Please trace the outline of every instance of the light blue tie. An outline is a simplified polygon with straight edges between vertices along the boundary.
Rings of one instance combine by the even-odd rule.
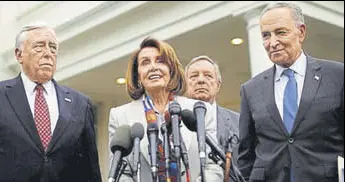
[[[294,76],[294,71],[290,69],[286,69],[283,73],[285,75],[289,78],[289,79],[285,88],[284,94],[283,105],[283,120],[287,130],[290,134],[291,132],[295,118],[297,111],[298,106],[297,105],[297,83]]]
[[[283,105],[283,120],[286,127],[289,133],[291,133],[291,132],[295,118],[297,111],[297,83],[294,76],[294,71],[290,69],[286,69],[282,74],[286,75],[289,79],[285,88],[284,94]],[[290,168],[290,182],[294,182],[293,172],[292,165]]]

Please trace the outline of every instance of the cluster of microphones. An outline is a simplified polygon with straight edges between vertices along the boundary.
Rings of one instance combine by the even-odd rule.
[[[173,101],[169,103],[169,114],[165,118],[165,122],[161,122],[160,130],[163,137],[164,155],[166,166],[166,178],[169,179],[169,161],[172,154],[176,162],[176,167],[178,171],[176,178],[177,182],[181,182],[181,177],[180,173],[181,167],[180,161],[182,160],[184,166],[187,172],[187,181],[189,181],[189,168],[188,153],[181,134],[180,129],[182,120],[185,126],[191,131],[197,133],[197,136],[199,152],[201,181],[204,182],[205,177],[205,173],[206,158],[208,157],[221,166],[224,170],[226,177],[224,180],[241,182],[245,181],[236,167],[232,164],[234,171],[231,175],[229,171],[229,165],[228,154],[231,154],[234,141],[239,139],[234,133],[230,132],[228,137],[228,142],[225,142],[226,145],[220,145],[205,131],[205,121],[206,107],[204,102],[200,101],[196,102],[194,105],[193,111],[186,109],[182,111],[179,102]],[[141,182],[140,157],[140,142],[144,135],[144,128],[142,124],[138,122],[133,124],[131,127],[128,125],[122,125],[116,129],[115,134],[111,140],[110,147],[113,157],[109,173],[109,182],[118,182],[127,165],[131,165],[132,176],[136,176],[136,181]],[[157,148],[158,142],[159,128],[157,122],[147,123],[146,131],[149,143],[148,147],[150,158],[152,181],[155,182],[158,180],[158,153]],[[133,156],[133,165],[129,164],[124,158],[130,154],[131,152]],[[211,147],[211,152],[206,156],[206,144]],[[171,151],[169,147],[170,143],[174,143]]]

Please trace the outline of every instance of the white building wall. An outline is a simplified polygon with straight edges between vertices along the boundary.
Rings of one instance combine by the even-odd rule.
[[[2,67],[9,68],[12,73],[16,75],[19,69],[14,56],[13,49],[14,39],[21,26],[33,21],[42,20],[48,22],[55,28],[60,41],[61,48],[58,59],[58,64],[56,76],[56,80],[62,80],[70,78],[77,74],[94,68],[129,54],[136,48],[138,42],[145,36],[149,34],[162,39],[168,39],[226,16],[242,16],[248,11],[262,6],[268,2],[263,1],[259,3],[251,1],[242,2],[234,1],[222,1],[184,2],[180,1],[174,2],[126,1],[83,1],[79,2],[73,1],[36,1],[28,2],[23,1],[19,2],[1,2],[2,11],[0,19],[1,31],[0,39],[1,43],[0,51]],[[308,1],[304,2],[297,2],[304,10],[305,14],[314,18],[322,20],[343,28],[344,20],[343,16],[344,6],[340,7],[339,3],[331,2],[321,2]],[[188,7],[188,11],[184,10]]]

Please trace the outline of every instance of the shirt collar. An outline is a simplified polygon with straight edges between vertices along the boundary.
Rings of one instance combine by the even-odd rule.
[[[298,58],[294,63],[294,64],[289,67],[291,69],[294,71],[299,75],[303,77],[305,76],[306,68],[307,63],[306,56],[302,50],[302,52],[301,54]],[[282,76],[283,70],[284,72],[287,68],[281,66],[277,64],[275,64],[276,69],[275,80],[275,81],[279,81]]]
[[[217,106],[216,101],[214,101],[212,105],[211,103],[212,108],[214,108],[214,110]]]
[[[37,84],[29,79],[27,75],[23,72],[21,72],[21,75],[20,73],[22,79],[25,90],[30,94],[33,94],[35,90],[35,88]],[[54,85],[52,81],[50,79],[49,81],[42,84],[43,88],[44,86],[44,91],[49,95],[53,93]]]

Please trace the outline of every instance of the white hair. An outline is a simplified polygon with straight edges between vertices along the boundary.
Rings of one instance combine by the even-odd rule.
[[[44,28],[49,28],[53,30],[47,23],[40,21],[32,23],[26,25],[22,27],[19,33],[17,34],[15,42],[15,47],[16,49],[20,49],[20,47],[24,41],[25,41],[27,37],[26,35],[27,32],[35,29]]]
[[[276,2],[278,3],[273,3],[268,5],[262,12],[260,18],[268,11],[273,9],[282,8],[288,8],[292,10],[292,16],[296,23],[296,25],[299,25],[304,24],[304,17],[302,9],[297,5],[292,3],[286,2]]]
[[[201,60],[205,60],[211,63],[215,69],[216,70],[216,74],[219,82],[222,83],[222,80],[220,70],[218,64],[213,60],[209,57],[205,55],[201,55],[201,56],[194,57],[187,65],[185,68],[185,72],[187,75],[188,70],[192,64],[196,62]]]

